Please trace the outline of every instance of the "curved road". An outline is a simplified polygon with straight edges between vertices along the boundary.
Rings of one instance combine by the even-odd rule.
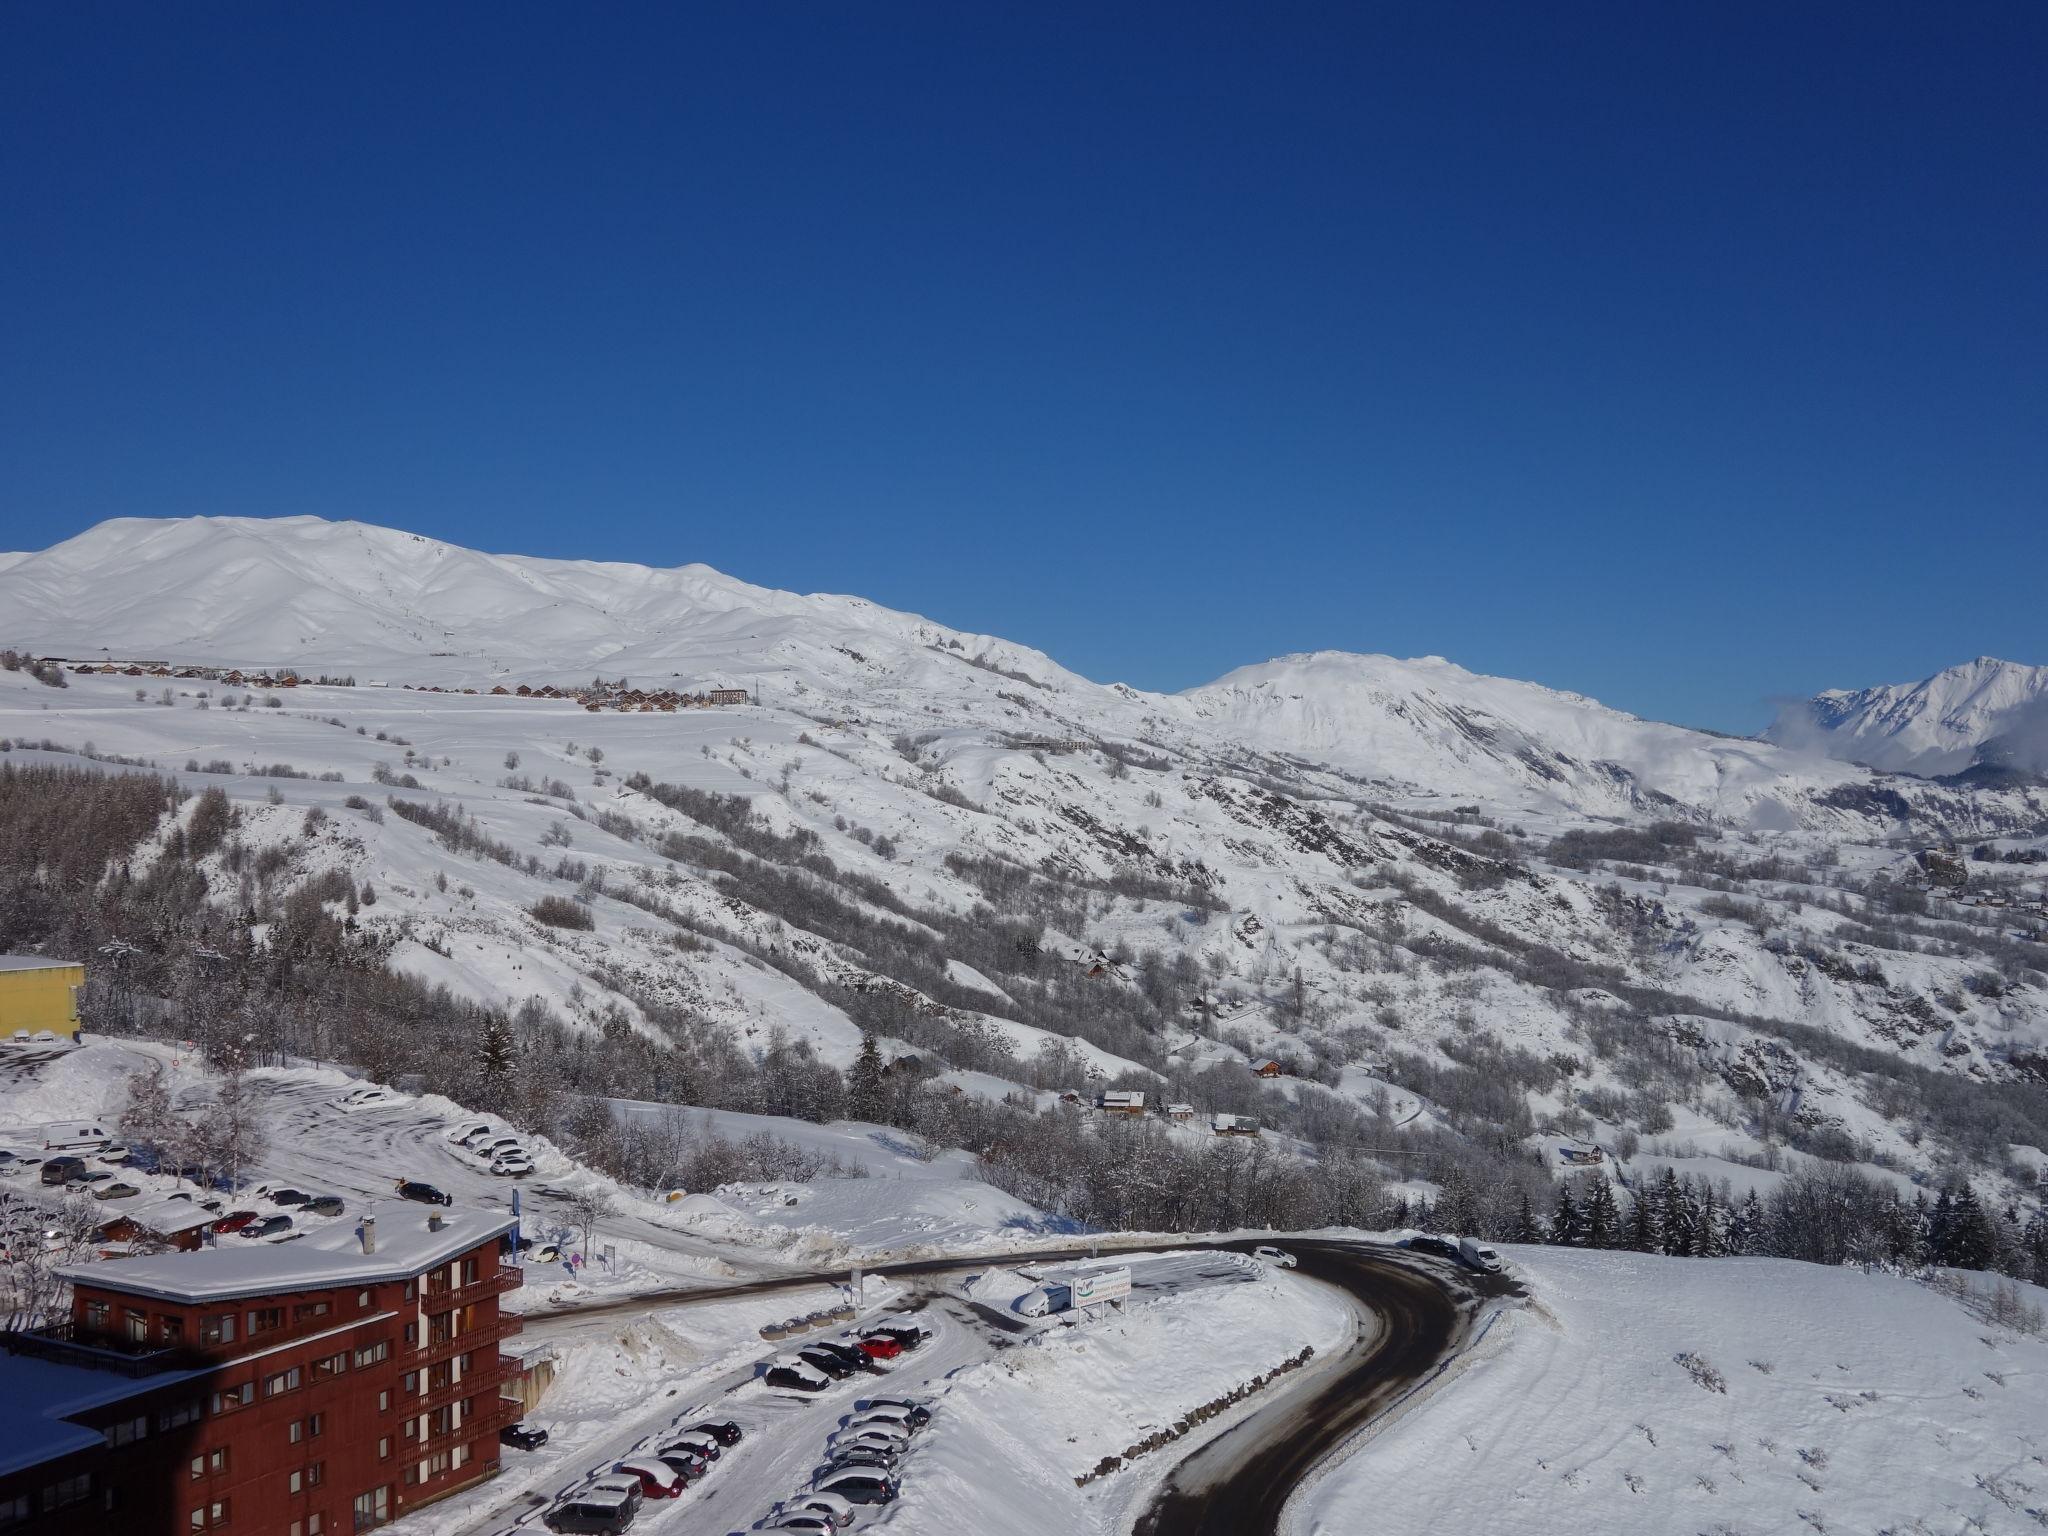
[[[1320,1376],[1315,1391],[1284,1396],[1202,1445],[1176,1467],[1134,1526],[1135,1536],[1269,1536],[1279,1530],[1282,1509],[1294,1492],[1313,1471],[1465,1341],[1483,1294],[1509,1294],[1518,1289],[1508,1280],[1472,1275],[1404,1251],[1375,1244],[1312,1239],[1281,1239],[1297,1258],[1299,1273],[1338,1287],[1381,1318],[1383,1327],[1358,1341],[1339,1370]]]

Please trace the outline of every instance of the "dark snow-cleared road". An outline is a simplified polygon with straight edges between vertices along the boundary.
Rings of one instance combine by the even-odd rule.
[[[1135,1536],[1267,1536],[1278,1531],[1284,1505],[1305,1479],[1465,1342],[1484,1296],[1513,1292],[1513,1281],[1473,1275],[1383,1244],[1300,1238],[1280,1240],[1297,1257],[1299,1273],[1343,1290],[1381,1325],[1361,1334],[1337,1369],[1316,1372],[1312,1383],[1299,1391],[1286,1391],[1195,1450],[1176,1466],[1134,1525]]]

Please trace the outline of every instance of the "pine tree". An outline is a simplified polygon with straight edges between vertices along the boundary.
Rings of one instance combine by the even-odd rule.
[[[1616,1247],[1622,1235],[1620,1215],[1612,1184],[1606,1178],[1598,1178],[1587,1195],[1584,1210],[1585,1247],[1603,1249]]]
[[[1942,1262],[1954,1267],[1978,1270],[1990,1269],[1996,1254],[1996,1238],[1992,1227],[1970,1185],[1964,1181],[1955,1196],[1947,1255]]]
[[[1457,1234],[1477,1234],[1480,1222],[1479,1204],[1469,1177],[1461,1166],[1454,1164],[1443,1173],[1436,1207],[1437,1217],[1444,1230]]]
[[[1511,1241],[1522,1244],[1538,1244],[1546,1241],[1546,1235],[1533,1213],[1532,1201],[1525,1188],[1521,1193],[1518,1212],[1512,1231]]]
[[[1662,1246],[1662,1235],[1657,1217],[1655,1200],[1651,1190],[1643,1189],[1631,1202],[1626,1246],[1634,1251],[1649,1254],[1660,1253]]]
[[[1696,1249],[1696,1212],[1689,1184],[1680,1181],[1674,1170],[1667,1166],[1659,1185],[1658,1200],[1662,1231],[1662,1251],[1668,1256],[1691,1257]]]
[[[1568,1185],[1560,1185],[1556,1206],[1549,1225],[1548,1243],[1560,1246],[1583,1246],[1585,1238],[1584,1221]]]
[[[1700,1199],[1696,1218],[1694,1252],[1696,1256],[1703,1258],[1717,1258],[1727,1252],[1721,1226],[1721,1209],[1716,1200],[1712,1188],[1703,1184],[1700,1191]]]
[[[1747,1256],[1761,1252],[1765,1216],[1756,1190],[1752,1186],[1743,1200],[1732,1212],[1726,1229],[1724,1241],[1726,1252],[1732,1256]]]
[[[496,1082],[510,1075],[516,1054],[514,1038],[509,1025],[503,1016],[494,1011],[485,1015],[479,1034],[478,1053],[479,1063],[486,1077]]]
[[[853,1065],[847,1074],[847,1104],[849,1116],[854,1119],[876,1121],[885,1119],[887,1115],[887,1076],[876,1039],[872,1033],[864,1032],[861,1048]]]

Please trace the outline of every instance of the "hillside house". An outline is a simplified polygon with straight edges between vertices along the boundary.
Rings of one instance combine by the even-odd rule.
[[[1263,1079],[1273,1079],[1288,1075],[1286,1068],[1276,1060],[1266,1059],[1254,1064],[1251,1069],[1255,1075]]]
[[[1171,1103],[1165,1106],[1165,1115],[1171,1121],[1177,1123],[1184,1123],[1191,1122],[1194,1116],[1194,1109],[1192,1105],[1184,1103]]]
[[[1139,1091],[1108,1091],[1097,1095],[1096,1108],[1103,1113],[1133,1116],[1143,1116],[1146,1111],[1146,1094]]]
[[[747,689],[712,689],[709,694],[709,701],[713,706],[744,705],[750,703],[750,696]]]
[[[1220,1136],[1236,1136],[1257,1137],[1260,1133],[1258,1123],[1253,1118],[1225,1113],[1215,1113],[1210,1118],[1211,1133]]]

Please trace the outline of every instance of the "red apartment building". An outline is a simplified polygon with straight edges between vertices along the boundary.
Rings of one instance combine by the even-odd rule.
[[[362,1217],[279,1245],[224,1236],[216,1248],[87,1264],[66,1272],[75,1292],[69,1325],[0,1338],[0,1536],[104,1536],[111,1524],[128,1536],[353,1536],[496,1474],[500,1429],[517,1419],[520,1404],[499,1394],[515,1365],[498,1347],[521,1323],[499,1300],[522,1282],[509,1239],[516,1222],[495,1212],[383,1204]]]

